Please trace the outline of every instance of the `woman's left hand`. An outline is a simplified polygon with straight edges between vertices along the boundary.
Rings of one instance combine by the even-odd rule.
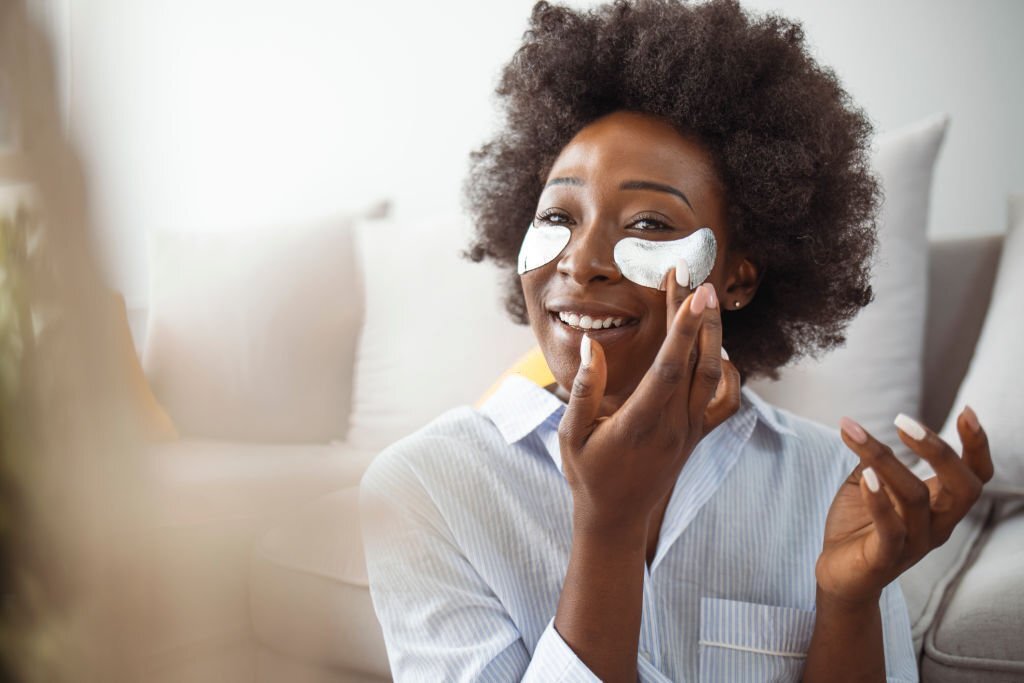
[[[932,466],[937,476],[922,481],[897,459],[890,448],[867,433],[860,425],[844,417],[841,423],[842,440],[862,460],[841,487],[834,500],[827,516],[823,549],[816,566],[818,589],[829,597],[853,605],[878,600],[883,588],[934,548],[945,542],[954,528],[980,496],[983,484],[991,479],[993,470],[987,438],[969,406],[957,419],[957,428],[963,447],[962,457],[933,432],[911,421],[898,420],[899,436],[904,443]]]

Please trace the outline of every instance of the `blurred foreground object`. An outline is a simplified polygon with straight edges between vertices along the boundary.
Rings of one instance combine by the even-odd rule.
[[[129,415],[131,395],[117,364],[115,311],[109,304],[92,255],[84,182],[80,165],[61,128],[51,53],[46,35],[32,21],[21,2],[0,0],[0,157],[0,535],[2,606],[0,625],[0,676],[3,680],[98,681],[138,680],[138,634],[145,633],[141,530],[145,522],[145,494],[140,468],[139,436]]]

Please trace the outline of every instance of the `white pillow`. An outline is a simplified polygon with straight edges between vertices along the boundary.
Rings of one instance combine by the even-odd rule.
[[[183,435],[269,442],[324,442],[344,436],[351,399],[351,382],[355,343],[362,314],[361,288],[356,268],[351,218],[337,218],[308,225],[226,233],[153,232],[149,236],[150,270],[150,310],[143,362],[151,386]]]
[[[876,299],[848,326],[846,345],[817,360],[807,358],[781,371],[779,381],[755,380],[749,385],[771,403],[831,426],[837,425],[840,416],[847,415],[863,424],[870,433],[892,446],[905,461],[917,460],[897,438],[892,421],[900,411],[914,416],[919,412],[923,365],[923,346],[927,296],[928,212],[933,170],[948,124],[947,115],[937,115],[879,138],[873,164],[881,179],[885,197],[879,224],[879,249],[871,280]]]
[[[942,434],[943,438],[960,452],[960,442],[956,427],[956,420],[966,403],[974,409],[988,437],[995,468],[992,486],[1024,487],[1024,420],[1021,413],[1024,408],[1024,356],[1020,348],[1024,328],[1024,194],[1011,195],[1009,206],[1009,223],[991,300],[980,336],[968,371],[960,387]]]
[[[467,220],[459,218],[439,218],[408,222],[389,220],[364,222],[356,230],[366,292],[366,316],[357,351],[354,403],[348,442],[359,449],[379,449],[408,434],[451,407],[474,403],[496,378],[536,343],[529,327],[514,324],[505,311],[497,269],[490,263],[473,263],[461,257],[460,252],[468,246],[472,234]]]

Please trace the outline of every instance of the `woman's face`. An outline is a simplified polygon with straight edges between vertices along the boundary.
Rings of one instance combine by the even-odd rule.
[[[612,411],[632,393],[656,355],[666,335],[666,296],[663,291],[639,285],[623,277],[613,259],[613,248],[620,239],[632,237],[654,240],[679,240],[704,226],[713,230],[718,246],[715,264],[709,278],[725,308],[735,305],[726,290],[739,289],[734,276],[744,258],[730,255],[723,192],[709,155],[698,143],[679,134],[672,126],[649,115],[616,111],[583,128],[561,152],[552,167],[537,206],[536,223],[566,225],[572,234],[566,248],[552,261],[521,276],[530,323],[565,399],[577,371],[583,330],[562,321],[558,313],[576,313],[596,319],[624,318],[622,326],[586,332],[605,349],[608,366],[606,405]]]

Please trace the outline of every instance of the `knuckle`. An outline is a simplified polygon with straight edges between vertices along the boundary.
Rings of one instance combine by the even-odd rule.
[[[651,435],[651,427],[647,425],[635,425],[630,428],[626,435],[626,439],[629,445],[633,448],[637,448],[649,442]]]
[[[584,379],[577,377],[574,381],[571,390],[571,396],[578,398],[586,398],[590,396],[593,390],[591,386]]]
[[[677,384],[681,382],[685,376],[686,372],[686,368],[683,364],[676,361],[666,361],[658,364],[656,368],[657,377],[663,382],[669,384]]]
[[[930,501],[930,493],[928,487],[919,481],[910,487],[906,495],[906,499],[909,504],[917,507],[928,506]]]
[[[700,360],[697,370],[698,374],[704,382],[712,386],[716,386],[721,378],[722,374],[720,362],[713,358],[705,356]]]
[[[687,367],[692,368],[696,366],[698,362],[699,358],[699,351],[698,347],[694,344],[690,349],[689,353],[687,357]]]

